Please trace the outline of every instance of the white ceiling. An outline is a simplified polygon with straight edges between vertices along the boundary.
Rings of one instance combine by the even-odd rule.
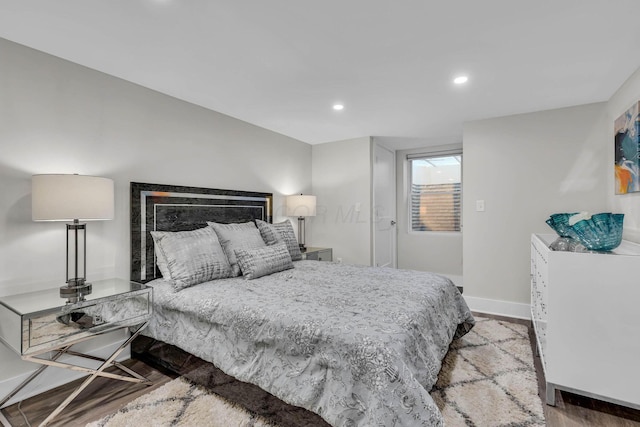
[[[388,137],[397,147],[430,143],[461,141],[465,121],[607,100],[640,65],[640,0],[167,0],[0,0],[0,37],[11,40],[312,144],[364,136]],[[451,79],[459,73],[467,73],[471,79],[465,87],[454,86]],[[343,102],[346,108],[339,113],[330,108],[334,102]]]

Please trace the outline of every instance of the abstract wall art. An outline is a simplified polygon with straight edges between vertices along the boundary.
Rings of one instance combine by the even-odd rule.
[[[614,167],[615,171],[615,194],[623,194],[640,191],[640,161],[639,157],[640,151],[640,100],[615,120],[614,125],[615,163]]]

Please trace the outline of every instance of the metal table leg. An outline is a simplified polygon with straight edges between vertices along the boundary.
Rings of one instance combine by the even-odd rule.
[[[70,350],[71,346],[67,346],[57,351],[55,355],[49,359],[42,359],[37,357],[38,355],[31,355],[23,356],[23,359],[35,363],[43,365],[32,374],[1,401],[0,406],[5,403],[14,396],[30,382],[43,372],[49,366],[51,366],[89,373],[90,375],[52,412],[48,416],[40,425],[42,427],[46,426],[78,396],[92,381],[98,377],[104,377],[117,380],[152,385],[151,381],[115,361],[119,354],[135,339],[149,322],[145,322],[136,329],[129,338],[122,343],[107,359],[104,359]],[[104,362],[96,369],[87,368],[68,363],[58,362],[57,360],[62,354],[66,354]],[[131,376],[119,375],[103,371],[110,366],[115,366]]]
[[[34,379],[42,373],[47,367],[47,365],[43,365],[35,371],[19,385],[12,391],[3,398],[0,402],[0,408]],[[56,354],[51,358],[51,361],[55,361],[62,355],[67,351],[70,346],[67,346],[62,349],[58,350]]]
[[[42,427],[46,426],[83,390],[96,378],[99,376],[106,376],[103,370],[112,365],[115,359],[138,335],[143,328],[147,326],[148,322],[145,322],[123,343],[113,352],[111,356],[104,361],[102,365],[95,370],[84,382],[61,403],[40,425]],[[115,379],[151,384],[151,382],[145,378],[135,378],[119,377]],[[110,374],[109,378],[113,378]]]

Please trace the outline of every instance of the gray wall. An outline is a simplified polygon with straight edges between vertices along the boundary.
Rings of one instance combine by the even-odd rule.
[[[608,160],[608,152],[612,150],[612,135],[607,132],[606,102],[587,105],[471,122],[464,125],[463,208],[464,239],[463,252],[463,268],[465,296],[527,304],[530,300],[530,234],[554,232],[544,222],[549,215],[556,212],[582,211],[599,212],[606,211],[609,186],[608,174],[613,173]],[[486,211],[475,212],[475,200],[485,200]]]
[[[396,174],[397,226],[398,240],[397,238],[398,268],[435,272],[448,276],[458,285],[463,285],[462,278],[462,259],[464,226],[462,232],[417,232],[409,231],[409,177],[410,173],[407,155],[417,153],[433,153],[445,150],[460,149],[462,144],[450,144],[398,151],[396,155]],[[463,169],[465,160],[463,152]]]
[[[615,196],[614,185],[613,123],[615,119],[640,99],[640,68],[617,90],[607,102],[478,121],[465,124],[464,133],[463,198],[463,221],[464,225],[463,266],[465,293],[473,306],[485,305],[483,299],[529,304],[529,237],[531,233],[553,233],[544,222],[550,213],[583,210],[594,212],[611,211],[625,214],[624,238],[634,242],[640,242],[640,192]],[[486,200],[486,212],[475,212],[475,202],[478,198]]]
[[[88,225],[88,279],[112,276],[129,278],[129,182],[133,181],[230,189],[274,192],[275,220],[283,219],[284,195],[311,191],[311,146],[224,115],[211,111],[7,41],[0,39],[0,263],[0,295],[36,290],[54,283],[63,284],[65,275],[65,226],[61,223],[36,223],[31,221],[30,175],[41,173],[73,173],[97,175],[114,179],[116,186],[116,210],[114,221],[93,222]],[[0,395],[4,395],[3,381],[34,368],[0,344]]]
[[[346,263],[371,265],[371,193],[372,189],[371,150],[371,139],[366,137],[349,140],[312,145],[313,168],[312,172],[313,194],[317,196],[318,211],[316,217],[310,219],[311,229],[308,246],[333,247],[334,260],[340,259]]]
[[[614,121],[635,103],[640,102],[640,69],[638,69],[621,87],[611,98],[607,104],[607,140],[610,144],[607,176],[609,180],[608,189],[608,199],[609,209],[616,212],[624,213],[625,217],[624,221],[625,227],[625,231],[623,237],[628,240],[640,243],[640,192],[632,193],[624,195],[615,195],[613,167],[614,161],[613,139],[614,131]]]

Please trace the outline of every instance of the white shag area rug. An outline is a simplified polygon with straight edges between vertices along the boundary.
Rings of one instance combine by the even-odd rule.
[[[536,375],[527,327],[520,324],[476,317],[476,325],[467,335],[453,342],[445,359],[436,385],[430,393],[444,416],[446,427],[464,426],[469,427],[544,427],[545,423],[542,402],[539,396]],[[276,422],[250,412],[239,405],[231,403],[202,387],[180,377],[130,403],[114,414],[86,426],[91,427],[151,426],[156,427],[181,426],[239,427],[268,427],[277,426]]]
[[[527,326],[520,324],[489,319],[476,316],[476,324],[470,332],[460,339],[453,342],[445,358],[435,386],[430,393],[443,415],[446,427],[456,427],[460,426],[477,427],[489,426],[494,427],[544,427],[546,423],[541,399],[538,394],[538,384]]]
[[[273,426],[268,421],[250,413],[244,409],[227,401],[182,377],[179,377],[147,394],[140,397],[131,402],[114,414],[105,417],[98,421],[87,424],[87,427],[141,427],[145,426],[162,427],[169,426],[192,427],[269,427]]]

